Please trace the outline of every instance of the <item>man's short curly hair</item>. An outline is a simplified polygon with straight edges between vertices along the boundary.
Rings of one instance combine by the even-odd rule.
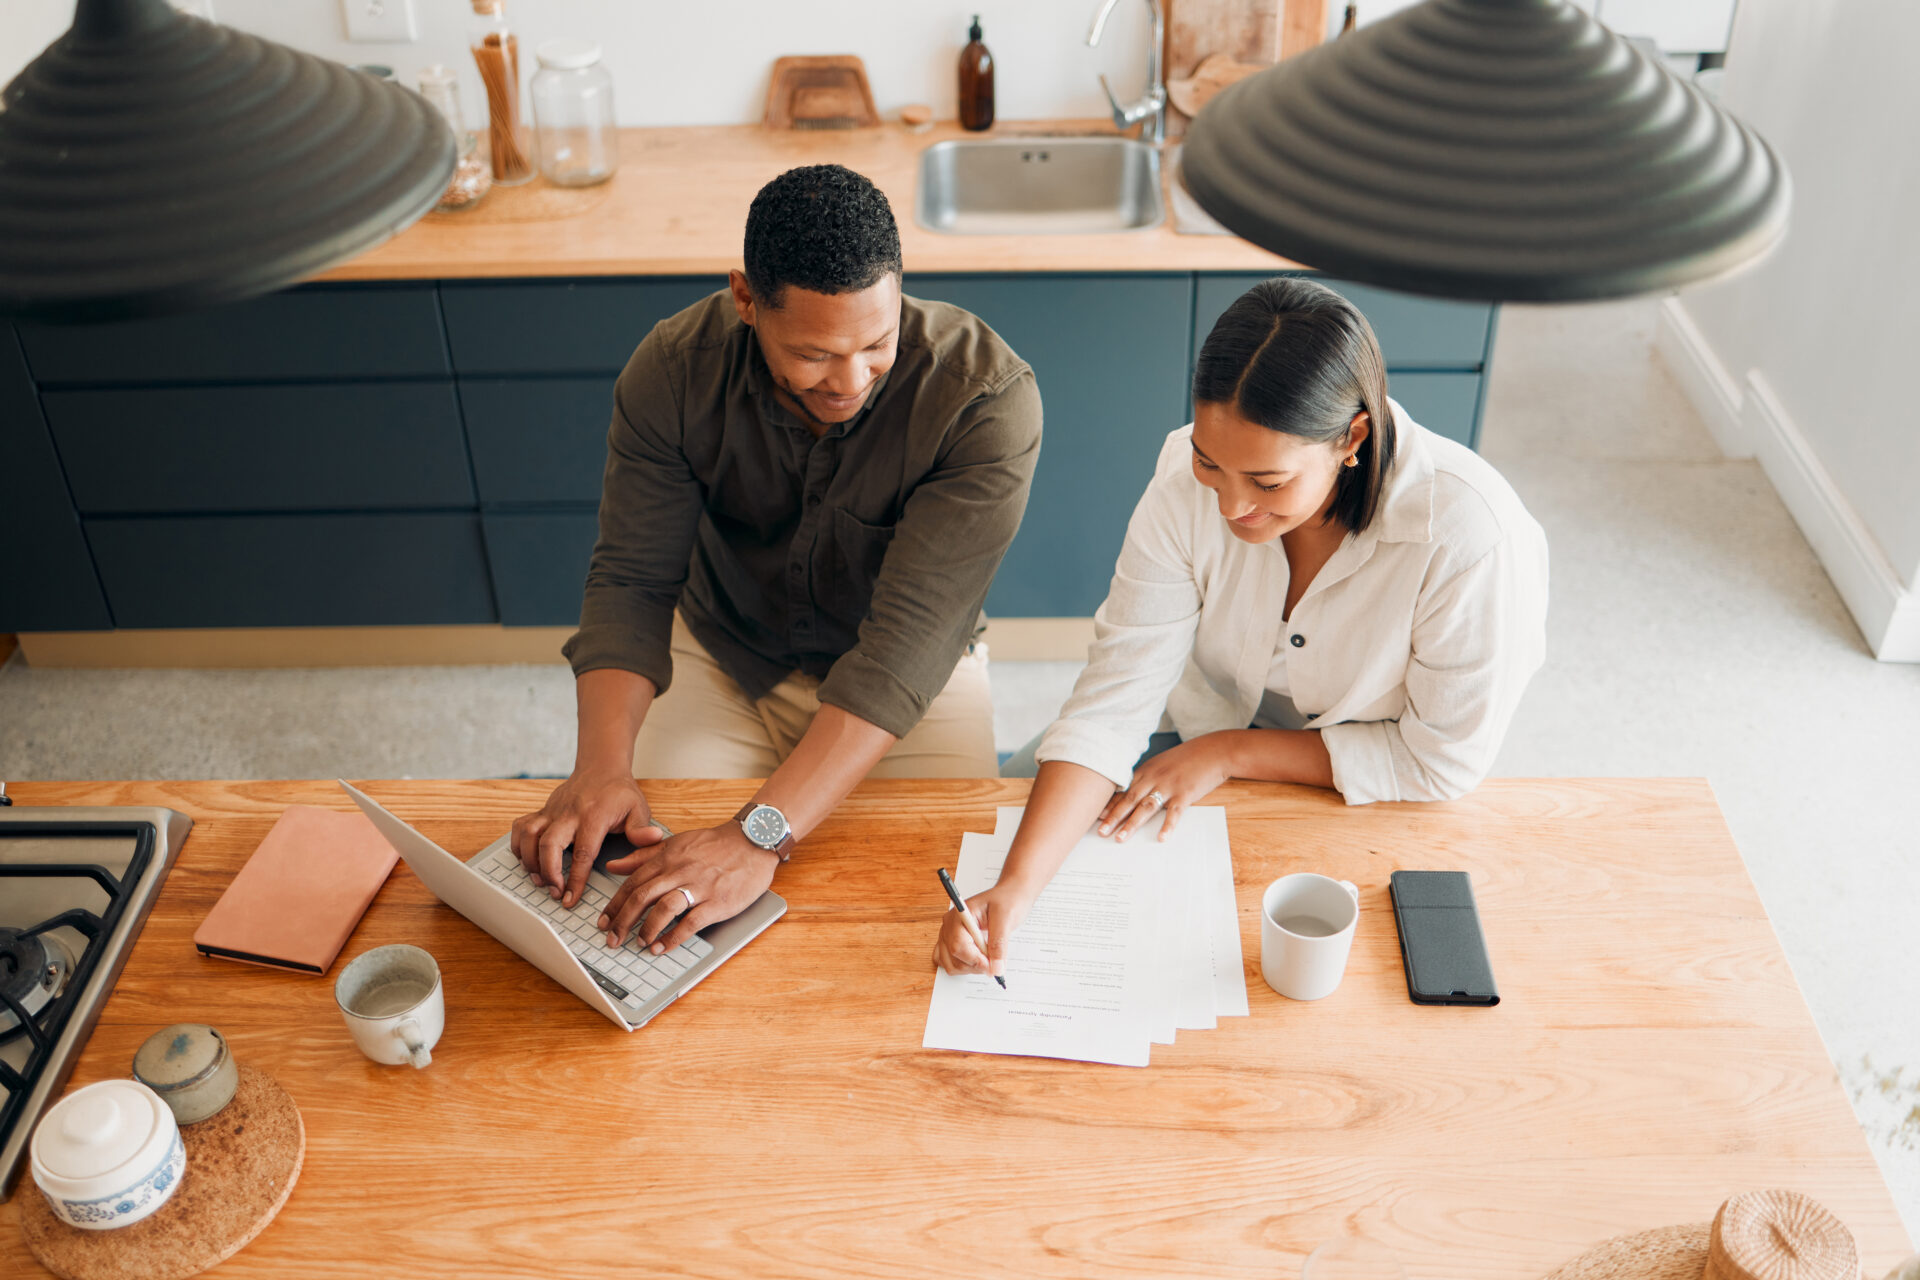
[[[752,201],[745,232],[744,269],[752,294],[760,304],[778,309],[786,285],[828,295],[862,291],[903,268],[898,228],[886,197],[869,179],[843,166],[830,164],[792,168],[766,184]]]

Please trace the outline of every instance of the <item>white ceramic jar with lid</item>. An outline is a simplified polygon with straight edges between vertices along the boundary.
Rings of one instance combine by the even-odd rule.
[[[539,168],[548,182],[561,186],[586,186],[607,180],[618,166],[612,77],[601,63],[601,46],[593,41],[563,38],[544,42],[535,50],[541,67],[532,78],[531,91]]]
[[[185,1168],[185,1151],[173,1113],[154,1091],[134,1080],[114,1079],[87,1086],[62,1099],[44,1115],[33,1136],[29,1155],[33,1177],[57,1217],[73,1226],[88,1229],[113,1229],[145,1219],[167,1201],[178,1187]]]

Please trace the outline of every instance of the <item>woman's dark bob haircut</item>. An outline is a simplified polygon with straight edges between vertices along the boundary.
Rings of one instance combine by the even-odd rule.
[[[1217,321],[1199,352],[1193,383],[1194,402],[1230,407],[1245,419],[1266,428],[1338,447],[1346,438],[1354,416],[1366,411],[1372,428],[1357,452],[1357,467],[1340,467],[1329,517],[1358,533],[1372,521],[1396,453],[1396,425],[1388,399],[1384,361],[1370,325],[1360,311],[1334,290],[1306,278],[1280,277],[1260,282],[1235,301]]]

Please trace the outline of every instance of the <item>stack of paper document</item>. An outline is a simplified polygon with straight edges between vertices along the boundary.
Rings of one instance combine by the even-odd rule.
[[[1152,1043],[1173,1044],[1177,1030],[1212,1029],[1220,1016],[1246,1016],[1249,1012],[1224,807],[1192,807],[1164,842],[1158,815],[1122,843],[1090,833],[1079,841],[1012,938],[1004,966],[1005,990],[985,975],[936,975],[923,1046],[930,1048],[1061,1058],[1146,1067]],[[994,835],[965,834],[954,879],[963,898],[996,884],[1024,810],[1000,808]]]

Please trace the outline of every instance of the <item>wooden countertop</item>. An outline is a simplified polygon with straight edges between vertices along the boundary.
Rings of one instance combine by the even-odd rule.
[[[1217,794],[1229,808],[1252,1014],[1156,1049],[1147,1070],[922,1050],[931,978],[928,955],[943,900],[933,870],[952,863],[962,830],[992,830],[994,805],[1025,796],[1018,781],[867,783],[780,874],[790,914],[643,1030],[623,1034],[395,870],[341,958],[401,939],[433,951],[447,981],[447,1030],[427,1071],[371,1065],[352,1048],[325,981],[197,957],[189,935],[287,802],[348,807],[326,782],[17,784],[20,804],[171,804],[197,820],[73,1079],[73,1087],[124,1072],[147,1034],[179,1019],[215,1024],[241,1060],[272,1073],[302,1106],[310,1139],[304,1174],[277,1223],[214,1274],[335,1277],[678,1276],[771,1277],[1292,1277],[1317,1242],[1359,1228],[1389,1244],[1414,1280],[1533,1280],[1610,1235],[1708,1218],[1729,1193],[1778,1185],[1812,1193],[1851,1226],[1876,1277],[1912,1250],[1710,791],[1701,780],[1505,780],[1452,804],[1346,807],[1326,791],[1236,782]],[[1424,1008],[1407,1002],[1386,887],[1391,870],[1439,867],[1472,871],[1504,1000],[1495,1009]],[[1295,869],[1315,869],[1362,885],[1362,919],[1344,986],[1322,1003],[1282,1001],[1258,977],[1258,899],[1265,882]],[[545,781],[367,783],[367,790],[453,852],[476,852],[547,793]],[[678,827],[730,816],[754,783],[680,782],[650,787],[662,816]],[[38,1274],[15,1226],[27,1180],[0,1212],[0,1275]]]
[[[496,188],[472,209],[428,216],[387,243],[319,277],[323,280],[384,280],[430,278],[717,274],[739,266],[743,231],[751,199],[764,183],[792,166],[841,162],[869,177],[887,193],[896,214],[907,272],[1125,272],[1283,269],[1294,265],[1233,236],[1176,234],[1170,207],[1162,226],[1135,232],[1091,235],[959,236],[931,233],[913,222],[914,194],[920,152],[934,143],[951,138],[1106,133],[1112,128],[1098,121],[1016,122],[982,134],[966,134],[951,120],[916,136],[894,122],[875,129],[836,131],[770,131],[758,125],[622,129],[619,170],[608,183],[585,189],[554,189],[539,179],[519,188]]]

